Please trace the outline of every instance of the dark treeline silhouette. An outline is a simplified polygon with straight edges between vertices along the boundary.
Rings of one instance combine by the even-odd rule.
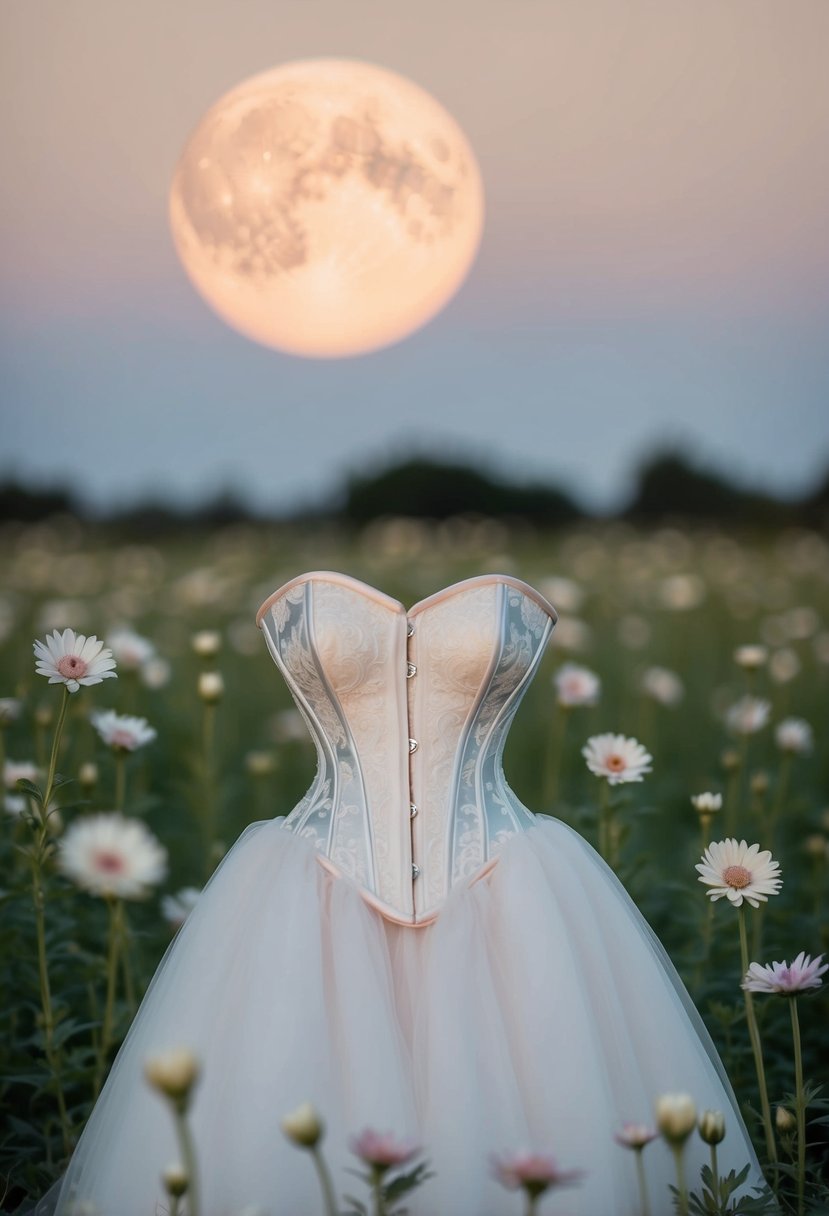
[[[359,527],[377,518],[398,516],[438,520],[461,515],[482,516],[549,529],[592,518],[566,491],[552,485],[528,484],[495,475],[471,464],[419,456],[350,475],[337,493],[320,506],[280,513],[254,512],[227,489],[196,509],[179,508],[160,500],[148,500],[133,507],[104,514],[87,509],[66,489],[34,490],[10,479],[0,485],[0,522],[32,523],[58,515],[68,515],[124,537],[145,537],[207,530],[238,523],[330,523]],[[790,525],[829,529],[829,472],[815,490],[796,500],[784,500],[758,490],[744,490],[717,472],[696,467],[683,455],[676,452],[659,452],[641,466],[630,502],[612,517],[651,527],[666,522],[745,529],[771,529]]]

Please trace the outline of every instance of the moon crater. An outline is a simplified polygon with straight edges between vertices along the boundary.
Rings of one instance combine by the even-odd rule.
[[[171,226],[179,256],[199,292],[230,324],[253,339],[292,353],[321,356],[357,354],[398,340],[428,321],[453,295],[465,277],[477,251],[483,223],[483,193],[476,159],[461,129],[435,99],[408,80],[373,65],[341,60],[316,60],[286,65],[242,83],[210,108],[186,145],[175,174],[170,197]]]

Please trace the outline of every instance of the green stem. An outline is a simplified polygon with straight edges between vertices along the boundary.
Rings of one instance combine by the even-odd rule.
[[[125,770],[126,752],[120,748],[115,750],[115,796],[114,809],[118,812],[123,812],[126,798],[126,774]]]
[[[641,1216],[650,1216],[650,1207],[643,1158],[643,1149],[639,1148],[635,1150],[635,1154],[637,1174],[640,1198],[641,1210]]]
[[[802,1048],[796,997],[792,996],[789,1001],[791,1016],[794,1050],[797,1124],[797,1176],[798,1216],[803,1216],[804,1209],[806,1141],[806,1108],[803,1079]]]
[[[535,1216],[537,1209],[537,1196],[532,1192],[528,1190],[527,1195],[526,1216]]]
[[[136,1006],[135,991],[131,960],[131,935],[127,915],[126,906],[122,904],[122,914],[120,954],[125,995],[131,1016],[134,1014]]]
[[[337,1216],[337,1207],[333,1184],[330,1173],[319,1146],[318,1144],[310,1150],[319,1179],[322,1192],[326,1216]]]
[[[675,1161],[678,1195],[678,1209],[681,1216],[688,1216],[688,1196],[684,1165],[684,1144],[676,1145],[671,1146]]]
[[[209,878],[213,868],[213,846],[216,830],[215,747],[215,705],[206,701],[204,708],[202,745],[203,743],[204,810],[203,814],[205,842],[205,877]]]
[[[718,1163],[717,1146],[714,1144],[710,1144],[710,1154],[712,1178],[713,1197],[718,1210],[720,1206],[720,1185],[718,1169]]]
[[[175,1107],[175,1121],[183,1165],[188,1178],[188,1216],[199,1216],[200,1207],[198,1182],[195,1149],[184,1110]]]
[[[386,1216],[385,1193],[384,1195],[383,1178],[386,1169],[374,1167],[372,1171],[373,1216]]]
[[[60,1054],[53,1045],[55,1023],[51,993],[46,946],[45,913],[45,901],[41,870],[41,855],[39,850],[37,856],[32,857],[33,898],[34,903],[40,991],[43,1020],[44,1050],[54,1081],[63,1141],[64,1152],[70,1154],[72,1146],[72,1131],[65,1100],[61,1078],[61,1067]]]
[[[64,685],[64,691],[59,712],[52,745],[49,768],[42,806],[41,842],[45,836],[47,830],[46,821],[46,813],[53,793],[56,769],[62,734],[70,696],[68,687]]]
[[[784,753],[781,763],[780,770],[774,802],[769,817],[768,834],[767,839],[769,848],[774,848],[774,836],[778,819],[784,807],[788,792],[792,761],[792,753]]]
[[[747,1023],[754,1058],[760,1096],[767,1151],[769,1162],[777,1164],[777,1152],[767,1090],[760,1038],[753,1003],[752,992],[744,990]],[[745,906],[743,903],[738,910],[742,969],[741,980],[747,974],[749,966],[747,938],[745,919]]]
[[[609,826],[610,804],[610,792],[609,785],[606,780],[601,779],[599,799],[599,812],[598,833],[599,853],[607,862],[609,851]]]
[[[558,723],[558,729],[554,731],[552,741],[548,753],[548,763],[545,778],[545,789],[543,793],[542,804],[552,809],[557,798],[566,737],[570,714],[566,706],[559,706]]]
[[[118,899],[109,899],[108,903],[109,909],[109,926],[107,962],[107,985],[105,1006],[94,1083],[94,1097],[100,1093],[106,1069],[107,1056],[111,1044],[114,1015],[114,1005],[120,946],[123,934],[123,902]]]

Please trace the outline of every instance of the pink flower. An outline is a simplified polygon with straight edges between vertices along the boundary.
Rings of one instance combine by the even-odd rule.
[[[620,1146],[639,1151],[656,1138],[658,1134],[656,1130],[646,1125],[626,1122],[619,1132],[614,1133],[614,1139]]]
[[[793,996],[801,992],[822,986],[821,976],[829,969],[829,964],[821,965],[824,955],[813,958],[802,951],[789,966],[786,961],[773,963],[764,966],[755,962],[751,963],[742,984],[744,990],[768,994],[779,994]]]
[[[380,1133],[372,1129],[367,1128],[351,1140],[350,1145],[351,1151],[370,1167],[379,1172],[405,1164],[420,1152],[420,1146],[412,1141],[401,1141],[396,1139],[389,1133]]]
[[[500,1158],[494,1157],[492,1161],[494,1176],[506,1187],[513,1190],[522,1188],[535,1197],[553,1187],[571,1185],[579,1181],[584,1173],[578,1170],[563,1171],[559,1169],[551,1155],[523,1150]]]

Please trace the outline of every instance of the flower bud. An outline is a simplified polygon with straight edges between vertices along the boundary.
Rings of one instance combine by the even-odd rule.
[[[276,763],[273,753],[265,751],[252,751],[247,753],[245,760],[246,769],[249,774],[254,777],[264,777],[273,773]]]
[[[744,645],[737,648],[734,654],[734,660],[738,666],[748,671],[756,671],[765,664],[768,658],[768,651],[766,647],[761,645]]]
[[[221,699],[224,692],[224,682],[221,673],[214,671],[202,673],[199,677],[198,684],[198,694],[206,704],[217,704]]]
[[[721,753],[721,763],[723,768],[728,772],[732,772],[739,769],[741,761],[740,755],[738,751],[731,749],[727,749]]]
[[[656,1103],[656,1123],[661,1134],[670,1143],[677,1146],[682,1145],[696,1125],[696,1107],[690,1095],[684,1093],[660,1095]]]
[[[775,1113],[775,1122],[777,1131],[781,1133],[788,1133],[793,1131],[796,1126],[796,1117],[789,1109],[781,1105],[778,1105]]]
[[[282,1119],[281,1128],[286,1137],[299,1147],[311,1149],[315,1147],[322,1137],[324,1130],[323,1124],[312,1105],[306,1102]]]
[[[750,789],[752,794],[759,797],[765,795],[769,787],[769,778],[767,773],[763,771],[757,771],[751,775],[750,782]]]
[[[198,1079],[200,1071],[199,1061],[188,1048],[179,1048],[148,1058],[145,1062],[145,1077],[152,1086],[182,1109],[186,1108],[191,1091]]]
[[[722,1111],[705,1110],[700,1117],[698,1125],[699,1134],[704,1142],[709,1145],[717,1145],[725,1138],[725,1117]]]
[[[722,795],[719,793],[707,792],[691,796],[691,803],[695,810],[703,817],[708,816],[719,811],[722,806]]]
[[[99,773],[98,766],[92,762],[85,762],[80,767],[78,771],[78,782],[85,791],[92,791],[97,784],[99,779]]]
[[[221,648],[221,634],[215,630],[203,630],[195,633],[191,639],[192,648],[195,654],[202,658],[215,658]]]
[[[189,1177],[184,1167],[178,1163],[172,1163],[166,1167],[162,1173],[162,1181],[169,1195],[174,1198],[181,1198],[186,1192],[189,1185]]]
[[[803,846],[807,855],[816,859],[823,859],[829,857],[829,840],[818,832],[810,835],[805,839]]]

